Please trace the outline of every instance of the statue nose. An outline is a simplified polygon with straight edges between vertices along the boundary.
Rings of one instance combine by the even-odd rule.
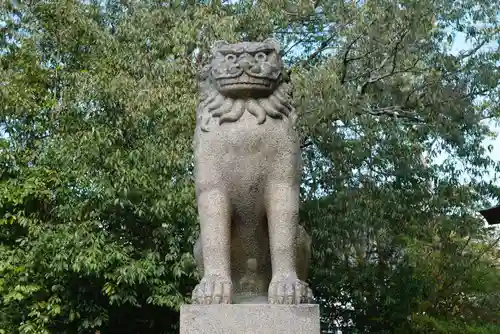
[[[242,55],[238,63],[243,70],[246,70],[250,69],[253,64],[253,59],[250,55],[246,54]]]
[[[236,74],[240,72],[241,70],[241,68],[239,64],[234,64],[232,65],[231,65],[228,71],[231,74]]]
[[[252,64],[251,63],[248,59],[244,59],[240,61],[239,64],[242,69],[247,70],[251,67]]]

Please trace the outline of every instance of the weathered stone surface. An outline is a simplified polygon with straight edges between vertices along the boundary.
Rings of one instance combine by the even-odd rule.
[[[200,102],[197,108],[197,123],[194,141],[196,193],[200,224],[200,238],[195,245],[194,254],[203,278],[193,291],[192,300],[194,304],[247,303],[268,302],[272,304],[290,304],[311,303],[312,293],[306,282],[311,240],[305,231],[298,223],[301,164],[299,137],[294,125],[296,117],[280,53],[279,43],[272,38],[261,42],[248,42],[233,44],[219,42],[213,47],[211,63],[205,67],[200,76]]]
[[[297,305],[241,304],[239,305],[183,305],[181,309],[180,334],[236,334],[234,333],[242,334],[246,333],[259,334],[278,334],[282,333],[291,334],[320,334],[320,329],[319,306],[307,304]]]

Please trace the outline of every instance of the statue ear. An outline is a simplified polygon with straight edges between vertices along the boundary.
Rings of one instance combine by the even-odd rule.
[[[210,64],[206,65],[199,71],[198,76],[198,81],[204,81],[209,78],[209,74],[212,68]]]
[[[280,53],[281,49],[280,43],[277,39],[273,38],[268,38],[263,41],[263,43],[267,44],[267,45],[272,48],[277,52],[275,53]]]

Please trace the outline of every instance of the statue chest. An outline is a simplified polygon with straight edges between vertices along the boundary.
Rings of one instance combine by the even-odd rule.
[[[247,195],[253,188],[257,189],[264,184],[264,179],[276,177],[282,178],[281,174],[291,175],[284,178],[297,178],[295,171],[300,164],[300,148],[297,134],[286,120],[267,118],[264,123],[258,124],[256,118],[250,114],[241,117],[238,121],[216,124],[207,132],[198,132],[195,142],[195,165],[199,171],[203,170],[210,171],[212,177],[206,179],[207,173],[196,172],[199,185],[221,182],[232,184],[232,189],[245,191]]]
[[[234,158],[245,158],[271,154],[278,152],[283,149],[289,150],[291,146],[296,144],[297,136],[295,132],[291,127],[288,119],[273,119],[268,117],[263,124],[259,124],[254,116],[245,111],[240,119],[234,122],[227,122],[220,125],[217,123],[217,119],[213,119],[211,123],[210,131],[206,132],[198,132],[197,147],[196,151],[201,152],[209,152],[219,157]]]

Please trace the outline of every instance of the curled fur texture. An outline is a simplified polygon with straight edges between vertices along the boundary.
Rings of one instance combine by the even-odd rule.
[[[224,96],[214,89],[202,93],[198,107],[198,113],[199,125],[202,131],[209,132],[208,124],[212,118],[218,118],[218,124],[222,124],[226,122],[235,122],[239,120],[246,110],[255,117],[258,124],[263,124],[266,120],[268,116],[275,119],[282,119],[287,116],[291,121],[295,121],[294,109],[290,102],[289,87],[287,83],[281,83],[272,94],[264,98],[255,98],[235,99]]]

